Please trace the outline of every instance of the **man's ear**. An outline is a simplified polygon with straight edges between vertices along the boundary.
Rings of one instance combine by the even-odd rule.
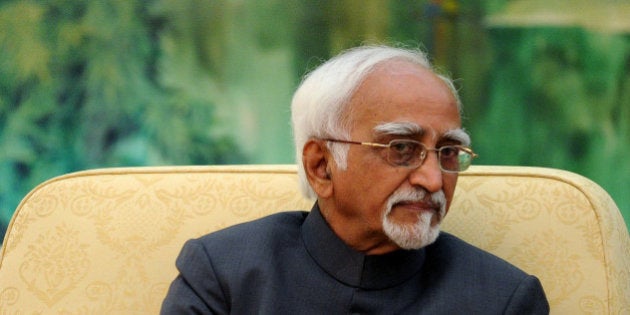
[[[305,169],[306,176],[311,186],[319,198],[327,198],[331,196],[333,192],[333,188],[331,174],[331,163],[334,163],[324,141],[318,140],[310,140],[304,145],[302,157],[302,162]]]

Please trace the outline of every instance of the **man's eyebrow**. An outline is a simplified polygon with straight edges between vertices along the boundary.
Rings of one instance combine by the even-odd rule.
[[[458,129],[452,129],[444,133],[441,138],[447,140],[451,140],[459,142],[461,145],[465,146],[469,146],[471,142],[470,136],[469,135],[465,130],[461,128],[456,128]]]
[[[408,122],[388,122],[386,123],[378,124],[372,129],[376,134],[385,135],[391,135],[410,136],[414,135],[421,136],[424,132],[423,128],[416,123]]]
[[[410,122],[389,122],[376,125],[373,129],[376,134],[383,135],[410,136],[422,136],[426,131],[418,124]],[[462,145],[469,146],[471,142],[471,139],[468,133],[462,128],[457,128],[446,131],[440,138],[443,140],[449,140],[460,143]]]

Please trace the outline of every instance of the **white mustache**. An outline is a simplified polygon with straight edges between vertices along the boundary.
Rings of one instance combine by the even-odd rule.
[[[436,208],[439,209],[439,218],[442,218],[445,214],[446,202],[446,198],[442,189],[434,193],[429,194],[426,190],[422,189],[399,189],[394,192],[388,199],[387,208],[384,214],[385,215],[389,214],[395,204],[403,202],[423,202],[427,204],[432,208]],[[427,200],[427,195],[430,197]]]

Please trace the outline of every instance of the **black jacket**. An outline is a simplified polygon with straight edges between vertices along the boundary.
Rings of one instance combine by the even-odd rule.
[[[367,256],[353,250],[340,240],[329,227],[316,205],[311,212],[284,212],[222,230],[186,243],[176,263],[180,273],[172,284],[162,306],[162,314],[420,314],[549,314],[549,306],[539,281],[501,259],[468,244],[450,234],[442,232],[435,243],[420,250],[401,250],[385,255]]]

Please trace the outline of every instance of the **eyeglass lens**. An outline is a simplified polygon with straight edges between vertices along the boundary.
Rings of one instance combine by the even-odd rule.
[[[402,140],[394,140],[390,142],[387,157],[389,162],[397,166],[410,167],[416,167],[422,164],[427,155],[428,151],[422,144],[414,141]],[[468,152],[457,146],[444,146],[437,149],[440,165],[443,170],[448,171],[457,172],[466,170],[470,165],[472,161],[472,155]]]

